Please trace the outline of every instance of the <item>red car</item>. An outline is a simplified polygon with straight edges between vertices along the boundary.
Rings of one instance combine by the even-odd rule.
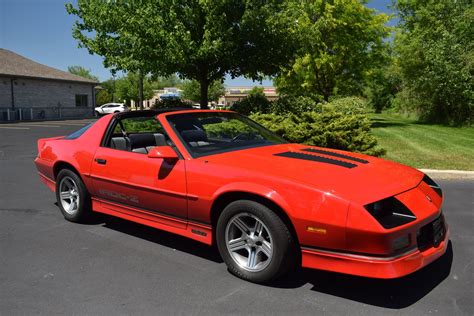
[[[104,213],[181,235],[211,245],[216,243],[222,257],[231,272],[240,277],[253,282],[267,282],[298,266],[319,269],[375,278],[397,278],[411,273],[427,265],[444,254],[448,244],[448,231],[441,209],[443,196],[439,186],[420,171],[390,161],[350,152],[289,143],[246,117],[230,111],[198,110],[163,110],[126,112],[108,115],[70,135],[38,140],[38,156],[35,161],[41,179],[56,195],[60,210],[66,219],[75,222],[83,221],[94,212]]]

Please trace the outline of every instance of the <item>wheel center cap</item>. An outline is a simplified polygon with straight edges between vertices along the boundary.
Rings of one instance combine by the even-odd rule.
[[[258,241],[256,237],[254,236],[249,236],[248,240],[247,238],[247,243],[248,245],[254,247],[252,246],[256,246],[257,241]]]

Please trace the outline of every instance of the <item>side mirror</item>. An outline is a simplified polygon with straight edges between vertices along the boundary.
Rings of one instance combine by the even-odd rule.
[[[154,147],[148,151],[148,157],[151,158],[158,158],[170,160],[178,160],[179,158],[175,151],[169,146],[156,146],[158,147]]]

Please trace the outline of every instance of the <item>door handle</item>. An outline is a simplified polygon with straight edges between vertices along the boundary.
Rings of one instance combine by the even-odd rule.
[[[99,164],[105,165],[107,161],[106,159],[98,158],[96,158],[95,161]]]

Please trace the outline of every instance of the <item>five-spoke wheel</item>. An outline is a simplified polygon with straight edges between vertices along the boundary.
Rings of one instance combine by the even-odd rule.
[[[272,243],[272,239],[269,230],[261,220],[251,214],[246,213],[242,213],[236,215],[228,222],[225,235],[227,248],[235,262],[244,269],[250,271],[260,271],[266,268],[271,261],[273,252]]]
[[[67,220],[75,222],[81,222],[86,221],[90,215],[91,207],[91,200],[88,192],[81,178],[72,169],[64,169],[60,170],[56,178],[56,194],[58,205],[63,215]]]
[[[60,193],[59,193],[61,205],[68,214],[73,215],[79,208],[79,196],[77,184],[75,182],[71,177],[66,176],[61,179],[59,185]]]
[[[246,200],[239,200],[231,203],[225,207],[218,219],[216,233],[216,241],[222,257],[231,272],[242,278],[253,282],[264,283],[276,278],[287,271],[294,262],[294,241],[292,235],[283,221],[275,212],[266,206],[254,201]]]

